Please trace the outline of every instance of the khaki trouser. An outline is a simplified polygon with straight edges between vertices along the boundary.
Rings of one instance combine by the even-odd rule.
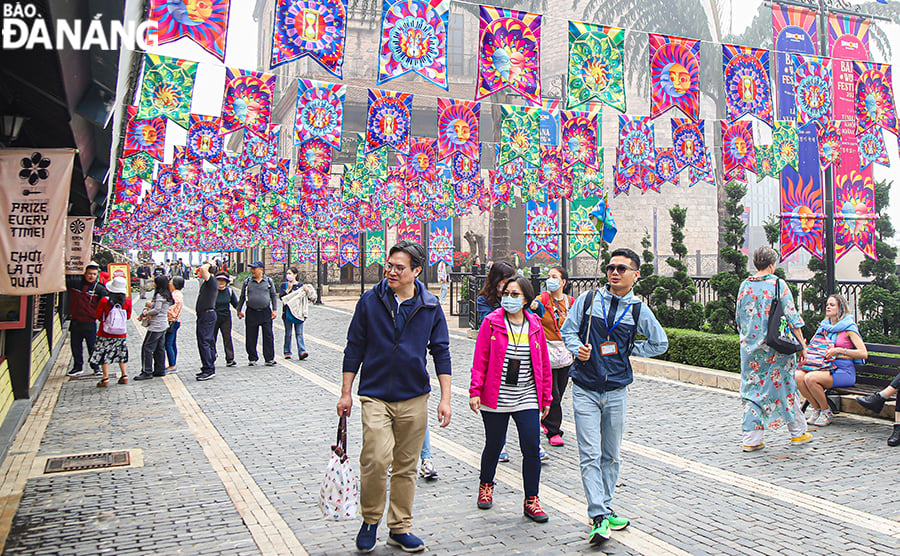
[[[363,431],[363,443],[360,458],[361,493],[360,500],[362,517],[367,524],[377,524],[383,516],[386,499],[386,475],[388,467],[392,466],[390,481],[390,502],[387,519],[387,525],[392,533],[401,534],[410,532],[412,524],[412,511],[416,481],[416,465],[422,447],[427,424],[427,402],[429,393],[412,399],[396,402],[388,402],[372,397],[360,396]]]
[[[146,292],[150,291],[154,289],[154,281],[149,278],[140,278],[140,295],[142,299]]]

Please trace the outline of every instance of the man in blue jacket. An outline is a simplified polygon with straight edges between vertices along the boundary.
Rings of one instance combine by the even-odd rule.
[[[607,287],[584,293],[575,301],[561,330],[561,335],[568,349],[577,354],[577,360],[568,373],[573,381],[573,403],[582,478],[592,525],[589,542],[599,543],[610,538],[610,530],[621,530],[628,526],[629,520],[617,515],[611,507],[620,464],[619,456],[626,416],[627,386],[634,381],[629,355],[651,357],[664,353],[668,347],[668,338],[652,311],[641,303],[632,293],[633,286],[639,277],[640,258],[633,250],[621,248],[613,251],[606,269],[608,280]],[[648,339],[635,342],[636,334],[641,334]]]
[[[431,352],[441,390],[441,397],[437,410],[440,427],[448,426],[451,416],[451,364],[447,323],[439,302],[416,278],[422,272],[426,256],[425,249],[416,242],[404,240],[391,247],[385,268],[386,278],[360,297],[350,324],[343,362],[343,387],[337,410],[339,415],[349,414],[352,404],[352,385],[358,373],[360,378],[358,391],[362,414],[363,444],[360,456],[361,483],[360,502],[363,523],[356,539],[357,550],[368,553],[375,547],[377,526],[384,513],[387,469],[391,466],[390,504],[387,519],[390,532],[387,544],[399,547],[410,553],[425,550],[424,542],[411,533],[417,462],[427,427],[427,402],[431,388],[426,367],[426,349]]]

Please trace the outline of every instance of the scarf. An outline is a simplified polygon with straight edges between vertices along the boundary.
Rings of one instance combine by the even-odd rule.
[[[824,335],[833,343],[835,342],[839,333],[846,331],[853,331],[860,335],[857,325],[853,320],[850,314],[843,316],[837,323],[832,324],[828,318],[827,318],[822,321],[817,329],[816,334],[822,333]]]

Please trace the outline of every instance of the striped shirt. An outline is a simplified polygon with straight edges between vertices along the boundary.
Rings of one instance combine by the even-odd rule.
[[[529,325],[527,319],[520,325],[513,324],[505,319],[509,339],[499,391],[497,409],[481,407],[482,411],[502,413],[510,413],[524,410],[539,409],[536,385],[532,366],[529,339]],[[509,363],[512,359],[519,361],[519,367],[516,385],[511,385],[506,382],[509,371]]]

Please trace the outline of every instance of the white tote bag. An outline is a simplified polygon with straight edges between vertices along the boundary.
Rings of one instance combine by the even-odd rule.
[[[359,490],[358,481],[347,455],[347,445],[346,416],[341,416],[338,427],[337,442],[331,449],[331,454],[320,491],[318,506],[325,520],[340,521],[357,520],[359,513]]]

